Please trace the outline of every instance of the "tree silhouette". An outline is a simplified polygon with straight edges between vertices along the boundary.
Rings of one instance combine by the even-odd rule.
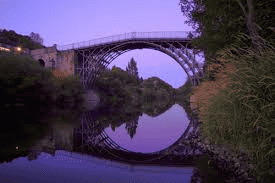
[[[43,38],[37,33],[35,33],[31,32],[30,34],[30,38],[35,42],[39,43],[39,44],[43,45]]]
[[[130,135],[131,139],[133,138],[136,133],[136,131],[138,123],[139,116],[136,117],[136,118],[128,122],[126,122],[126,124],[125,128],[126,128],[128,134]]]
[[[131,75],[132,75],[136,77],[136,79],[140,78],[138,76],[137,64],[135,60],[133,59],[135,58],[131,58],[130,63],[129,61],[127,68],[126,66],[126,70],[130,76]]]

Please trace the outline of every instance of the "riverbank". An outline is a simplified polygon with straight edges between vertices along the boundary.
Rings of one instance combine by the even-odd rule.
[[[199,86],[194,87],[190,98],[192,110],[198,111],[199,118],[203,123],[200,124],[201,128],[201,133],[215,144],[221,144],[231,149],[238,154],[235,158],[240,159],[241,150],[246,150],[248,155],[254,159],[247,162],[254,162],[256,167],[251,171],[257,178],[257,182],[273,182],[275,176],[274,155],[275,143],[273,115],[274,111],[274,91],[272,87],[275,81],[272,70],[272,66],[275,50],[267,47],[261,50],[261,54],[254,50],[249,48],[248,54],[243,54],[239,48],[229,48],[218,50],[215,58],[207,71],[208,75],[213,75],[212,78],[202,81]],[[235,172],[245,174],[245,165],[239,165],[240,169]],[[238,54],[232,54],[232,51],[236,51]],[[227,161],[221,160],[225,165]],[[212,156],[218,156],[213,153]]]
[[[255,160],[248,156],[247,152],[241,150],[238,154],[234,152],[230,148],[223,145],[214,144],[210,142],[208,138],[203,137],[201,133],[200,120],[196,119],[199,125],[198,128],[198,136],[194,136],[184,142],[187,145],[194,145],[203,152],[207,153],[209,161],[208,160],[208,165],[223,172],[223,174],[231,178],[228,182],[243,182],[256,183],[256,178],[255,174],[256,166]]]

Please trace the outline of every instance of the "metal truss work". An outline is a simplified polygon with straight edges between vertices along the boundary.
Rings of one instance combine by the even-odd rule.
[[[194,50],[190,44],[191,39],[187,36],[189,32],[135,32],[133,33],[123,34],[90,41],[81,43],[73,44],[66,46],[61,47],[61,49],[73,49],[78,58],[78,64],[75,68],[76,73],[78,73],[82,81],[82,83],[85,89],[89,89],[93,84],[95,79],[101,71],[105,69],[109,64],[119,56],[126,52],[137,49],[141,49],[145,48],[160,51],[168,55],[174,59],[183,69],[186,73],[188,77],[192,82],[193,86],[199,85],[199,78],[203,76],[203,72],[194,56],[200,52],[200,50]],[[189,51],[193,49],[193,52]]]
[[[104,156],[105,158],[114,159],[124,162],[129,163],[149,163],[158,160],[171,160],[171,156],[172,157],[183,160],[183,165],[186,158],[192,157],[203,154],[201,151],[195,147],[192,147],[188,145],[183,145],[186,140],[189,140],[198,134],[198,122],[192,119],[187,128],[180,138],[170,146],[162,150],[151,153],[143,153],[133,152],[124,148],[120,146],[109,137],[104,130],[104,127],[103,127],[93,119],[93,115],[91,111],[82,114],[80,127],[74,131],[74,138],[79,138],[75,140],[74,147],[76,151],[80,151],[84,153],[82,147],[87,147],[85,151],[86,154],[92,153],[96,156]]]

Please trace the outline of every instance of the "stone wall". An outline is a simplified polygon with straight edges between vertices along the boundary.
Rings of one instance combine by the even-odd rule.
[[[42,59],[45,63],[45,67],[50,68],[52,68],[53,72],[56,77],[66,77],[74,74],[74,57],[75,55],[73,50],[59,51],[56,49],[56,45],[52,46],[54,47],[42,48],[44,49],[31,50],[31,56],[36,60]]]

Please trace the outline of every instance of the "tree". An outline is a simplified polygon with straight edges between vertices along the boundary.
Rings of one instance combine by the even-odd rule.
[[[246,18],[246,22],[247,30],[249,31],[249,35],[252,40],[252,46],[254,50],[258,52],[260,50],[262,50],[262,41],[259,36],[259,30],[263,29],[257,24],[256,25],[255,16],[253,5],[253,4],[252,0],[247,0],[248,10],[248,12],[246,11],[244,6],[243,5],[240,0],[236,0],[239,4],[242,9],[244,14]]]
[[[138,76],[137,64],[135,60],[133,59],[135,58],[131,58],[130,63],[129,61],[127,68],[126,66],[126,71],[127,71],[129,75],[131,75],[135,76],[136,79],[140,78]]]
[[[189,32],[187,37],[188,39],[192,39],[193,38],[193,34],[190,32]]]
[[[195,30],[199,33],[203,33],[199,39],[193,41],[192,44],[206,49],[208,53],[215,53],[216,50],[231,44],[234,40],[234,36],[240,33],[248,34],[253,38],[249,45],[256,44],[257,35],[257,30],[264,39],[273,43],[274,46],[274,34],[271,28],[274,28],[275,14],[272,8],[273,0],[265,0],[267,1],[256,0],[252,2],[252,0],[223,0],[219,1],[213,0],[180,0],[181,11],[189,20],[184,22],[195,27],[199,27]],[[244,11],[248,7],[248,12]]]
[[[25,36],[18,34],[14,31],[12,30],[8,31],[4,29],[5,30],[0,31],[0,42],[8,45],[13,47],[17,47],[19,46],[23,48],[23,49],[26,48],[30,50],[38,49],[43,48],[45,48],[46,47],[41,44],[32,40],[29,36]],[[40,34],[35,34],[39,36],[38,37],[41,42],[41,40],[42,39],[39,35]],[[43,43],[43,40],[42,41]]]
[[[218,50],[229,46],[235,43],[237,35],[244,34],[249,35],[251,39],[244,40],[238,47],[246,50],[248,46],[252,46],[256,49],[259,49],[259,40],[258,33],[264,39],[269,42],[274,46],[274,33],[271,29],[275,27],[274,22],[275,13],[272,8],[273,0],[265,0],[267,1],[256,0],[252,2],[252,0],[219,0],[221,1],[213,0],[180,0],[181,11],[189,20],[184,22],[193,25],[193,28],[197,26],[196,32],[201,33],[200,37],[194,39],[190,42],[194,48],[204,50],[205,62],[207,65],[214,61],[220,64],[215,58]],[[246,7],[249,11],[245,11]]]
[[[43,40],[38,33],[35,33],[31,32],[30,34],[30,38],[34,41],[42,45],[43,44]]]
[[[202,24],[199,20],[194,17],[193,18],[193,13],[203,13],[204,9],[205,11],[205,6],[202,2],[201,0],[180,0],[179,6],[180,4],[181,8],[182,13],[183,11],[184,16],[185,16],[190,20],[188,20],[183,23],[189,24],[187,25],[192,25],[192,28],[195,29],[197,33],[200,33],[202,29]]]

